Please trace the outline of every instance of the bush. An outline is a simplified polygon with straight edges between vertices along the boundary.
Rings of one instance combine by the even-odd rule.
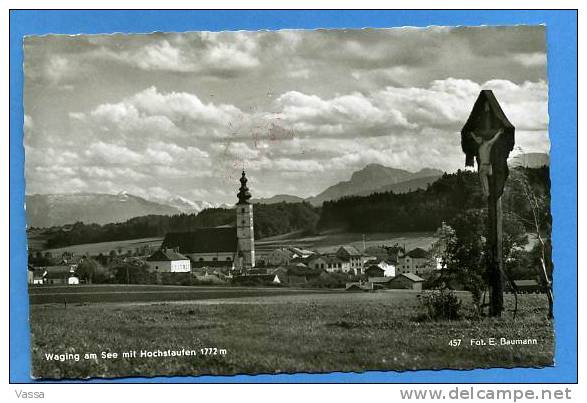
[[[418,294],[418,300],[420,304],[426,311],[427,318],[433,320],[454,320],[460,318],[460,310],[462,303],[460,299],[456,295],[454,291],[446,288],[436,290],[428,291]]]

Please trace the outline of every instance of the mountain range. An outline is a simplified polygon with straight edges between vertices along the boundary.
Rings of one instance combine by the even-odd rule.
[[[401,193],[424,188],[430,183],[438,179],[443,173],[443,171],[429,168],[425,168],[415,173],[406,170],[388,167],[378,164],[369,164],[362,169],[353,173],[349,181],[343,181],[329,187],[325,190],[317,195],[305,200],[316,206],[322,205],[323,201],[336,200],[346,196],[359,195],[367,195],[372,193],[390,191]]]
[[[222,207],[231,207],[227,205],[216,205],[203,201],[193,201],[179,196],[167,199],[159,199],[149,200],[123,192],[116,194],[88,193],[62,194],[35,194],[25,196],[28,227],[48,227],[78,222],[102,224],[126,221],[131,218],[148,215],[173,215],[183,213],[197,213],[205,208]],[[349,180],[340,182],[329,187],[319,194],[304,199],[295,195],[279,194],[269,198],[252,199],[252,203],[271,204],[283,202],[291,203],[308,202],[315,206],[320,206],[326,201],[339,199],[346,196],[360,196],[391,191],[395,193],[404,193],[419,189],[424,189],[444,173],[440,170],[425,168],[417,172],[412,172],[402,169],[386,167],[378,164],[369,164],[362,169],[352,173]],[[513,157],[509,162],[511,166],[539,167],[548,164],[548,155],[535,153]]]
[[[168,215],[179,214],[180,210],[173,206],[157,203],[124,192],[117,194],[86,193],[64,194],[35,194],[26,196],[26,204],[27,222],[29,227],[49,227],[57,225],[72,224],[76,222],[103,224],[128,220],[129,218],[153,214],[160,215]]]

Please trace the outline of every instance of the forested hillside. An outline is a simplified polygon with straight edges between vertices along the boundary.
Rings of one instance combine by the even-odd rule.
[[[47,242],[47,247],[52,248],[77,244],[101,242],[163,236],[168,232],[189,231],[196,228],[226,225],[236,226],[234,209],[218,208],[208,208],[197,214],[182,214],[170,216],[154,215],[133,218],[122,223],[105,224],[105,225],[77,223],[71,226],[63,227],[54,227],[46,230]],[[299,230],[313,233],[319,219],[319,209],[313,207],[307,203],[280,203],[268,205],[254,205],[254,230],[256,239]]]
[[[428,186],[427,190],[419,190],[402,194],[395,194],[391,192],[377,193],[362,197],[348,197],[333,201],[324,202],[318,229],[340,228],[355,232],[434,231],[443,222],[468,209],[486,207],[486,202],[482,195],[477,174],[473,172],[460,170],[453,174],[445,174],[437,181]],[[511,170],[503,199],[503,210],[518,215],[526,225],[531,226],[533,217],[523,183],[527,183],[532,192],[542,201],[539,213],[541,223],[545,224],[550,221],[550,185],[548,167],[541,168],[516,168]]]

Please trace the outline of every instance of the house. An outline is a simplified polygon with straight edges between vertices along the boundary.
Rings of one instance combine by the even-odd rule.
[[[311,269],[318,270],[325,270],[328,272],[342,272],[347,273],[351,270],[351,266],[350,262],[342,260],[336,256],[330,255],[317,255],[309,261],[308,265]]]
[[[263,257],[263,261],[264,261],[266,265],[275,266],[284,265],[288,265],[295,262],[296,263],[301,262],[306,263],[308,259],[312,256],[317,254],[313,251],[301,248],[290,246],[285,246],[273,250]]]
[[[150,270],[161,273],[180,273],[191,272],[191,263],[189,258],[172,249],[163,248],[163,249],[158,250],[146,259]]]
[[[395,277],[396,273],[395,266],[389,263],[384,260],[382,260],[376,264],[372,263],[366,270],[365,268],[365,274],[369,277]]]
[[[376,265],[371,265],[366,270],[365,268],[364,273],[368,278],[375,277],[384,277],[385,272],[384,269],[383,269]]]
[[[413,273],[417,275],[427,274],[435,270],[436,270],[436,263],[433,264],[428,252],[421,248],[415,248],[398,258],[398,264],[396,268],[398,273]]]
[[[42,270],[35,270],[34,274],[33,275],[32,283],[30,284],[36,285],[40,285],[44,284],[45,280],[45,276],[46,272]]]
[[[340,247],[336,252],[336,257],[337,257],[345,262],[348,262],[352,271],[356,274],[362,273],[363,269],[363,265],[362,254],[353,246],[349,245],[345,245]]]
[[[390,280],[388,284],[389,288],[396,289],[406,289],[418,291],[422,291],[422,286],[425,280],[413,273],[402,273],[395,277]]]
[[[44,279],[45,273],[46,273],[44,269],[36,268],[33,266],[29,264],[28,266],[27,275],[27,281],[29,285],[40,285],[44,284]]]
[[[58,265],[54,266],[48,266],[41,269],[44,270],[43,280],[43,284],[58,285],[79,284],[79,279],[75,274],[73,269],[68,265]],[[70,280],[70,277],[77,277],[77,283],[76,280]]]
[[[69,277],[68,278],[68,285],[78,285],[80,284],[80,280],[78,276],[73,275]]]
[[[396,267],[392,262],[391,264],[391,259],[387,259],[389,260],[384,260],[380,261],[377,265],[379,268],[383,269],[385,278],[386,277],[395,277],[396,275]]]
[[[288,247],[287,249],[294,253],[294,258],[297,258],[306,259],[310,257],[315,254],[317,253],[313,251],[306,249],[295,247]]]
[[[34,280],[34,275],[35,267],[30,264],[28,264],[27,269],[27,284],[33,284]]]

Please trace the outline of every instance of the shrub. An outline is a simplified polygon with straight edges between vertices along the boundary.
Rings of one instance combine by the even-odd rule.
[[[460,299],[456,295],[454,291],[446,288],[423,292],[417,296],[420,304],[426,311],[427,318],[433,320],[452,320],[460,318],[460,310],[462,303]]]

